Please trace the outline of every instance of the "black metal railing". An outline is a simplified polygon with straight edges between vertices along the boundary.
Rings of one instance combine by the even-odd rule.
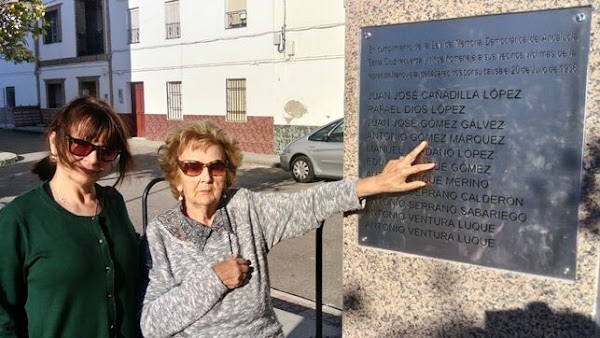
[[[140,30],[139,28],[135,28],[133,29],[129,29],[128,32],[129,33],[128,40],[129,44],[133,44],[141,42],[140,41]]]
[[[236,11],[230,11],[225,13],[226,19],[226,28],[235,28],[246,27],[247,23],[247,14],[246,10],[240,10]]]
[[[172,120],[183,120],[182,107],[182,101],[181,82],[167,82],[167,119]]]
[[[171,23],[167,23],[166,26],[166,39],[170,39],[179,38],[181,37],[180,22],[175,22]]]
[[[227,113],[226,120],[230,122],[246,122],[246,79],[226,79],[226,107]]]
[[[160,182],[164,181],[166,179],[163,177],[158,177],[160,178],[155,178],[150,181],[145,188],[142,195],[142,235],[145,236],[148,223],[148,214],[147,201],[149,193],[153,186]]]
[[[98,30],[90,33],[81,32],[77,34],[77,46],[78,56],[96,55],[100,54],[104,54],[104,38],[102,30]]]

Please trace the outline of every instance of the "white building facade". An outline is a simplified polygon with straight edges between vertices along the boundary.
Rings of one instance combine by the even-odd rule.
[[[168,130],[183,121],[211,118],[239,139],[242,150],[263,153],[278,153],[288,141],[312,128],[343,116],[344,70],[344,0],[282,0],[260,1],[238,0],[208,1],[182,0],[161,1],[139,0],[46,1],[48,20],[52,22],[50,31],[37,43],[40,62],[36,65],[16,65],[5,62],[0,64],[0,86],[4,95],[0,105],[38,105],[44,110],[57,108],[79,95],[94,95],[109,102],[129,121],[132,135],[154,140],[163,140]]]

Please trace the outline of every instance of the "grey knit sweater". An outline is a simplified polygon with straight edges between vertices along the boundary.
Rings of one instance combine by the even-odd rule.
[[[211,228],[205,227],[184,216],[180,206],[171,209],[156,217],[147,228],[148,254],[147,261],[149,281],[143,304],[141,326],[144,336],[149,337],[283,337],[282,328],[277,319],[271,303],[267,258],[267,254],[274,245],[284,240],[300,236],[317,227],[320,221],[338,212],[362,208],[352,179],[318,185],[299,192],[287,194],[275,193],[255,193],[245,189],[229,191],[216,215]],[[253,271],[249,280],[243,286],[229,291],[222,283],[213,269],[212,265],[237,254],[250,260]]]

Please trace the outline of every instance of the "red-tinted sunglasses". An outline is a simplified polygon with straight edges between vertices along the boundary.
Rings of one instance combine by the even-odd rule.
[[[96,149],[98,156],[101,161],[108,162],[115,160],[117,156],[121,153],[121,150],[110,148],[106,146],[99,146],[84,140],[80,139],[74,138],[66,134],[66,138],[68,142],[68,149],[70,153],[76,156],[84,157],[88,155]]]
[[[227,165],[224,161],[218,160],[207,164],[197,161],[177,161],[177,165],[184,174],[191,177],[198,176],[201,174],[205,167],[208,168],[209,174],[212,176],[222,176],[226,173]]]

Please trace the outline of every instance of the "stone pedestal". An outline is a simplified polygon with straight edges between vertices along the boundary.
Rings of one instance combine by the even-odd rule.
[[[598,314],[600,199],[600,114],[600,68],[599,12],[600,1],[532,1],[392,1],[346,0],[346,12],[346,173],[350,176],[358,175],[360,80],[361,29],[366,27],[532,11],[592,5],[591,37],[585,121],[584,160],[576,248],[576,274],[574,279],[563,279],[490,268],[359,245],[358,231],[359,223],[357,214],[347,214],[344,223],[344,303],[343,336],[348,337],[454,337],[468,336],[515,337],[591,337],[597,335]],[[522,146],[528,147],[525,139]]]

